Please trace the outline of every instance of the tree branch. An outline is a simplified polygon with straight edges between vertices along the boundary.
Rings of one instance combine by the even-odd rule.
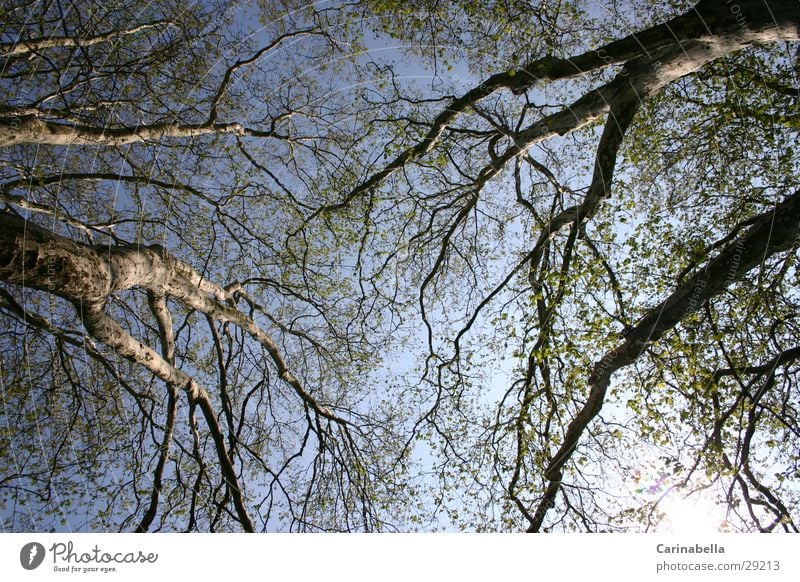
[[[771,11],[764,11],[761,0],[742,0],[738,5],[749,26],[744,28],[721,0],[702,0],[690,11],[665,23],[591,51],[566,59],[547,57],[534,61],[517,71],[496,74],[454,100],[432,121],[429,131],[422,140],[403,151],[379,171],[374,173],[345,195],[341,201],[321,206],[307,218],[306,223],[323,213],[343,209],[359,196],[376,187],[401,167],[431,151],[451,124],[476,103],[502,88],[510,88],[516,93],[522,93],[540,81],[549,81],[571,77],[626,61],[640,63],[635,87],[643,98],[676,79],[695,71],[705,64],[731,52],[759,43],[800,39],[800,8],[795,4],[783,5]],[[622,83],[618,81],[591,92],[559,113],[545,118],[518,136],[517,144],[506,151],[501,157],[503,164],[492,164],[499,167],[538,141],[557,135],[564,135],[581,127],[608,113],[615,92]],[[627,65],[623,70],[623,78],[633,73]]]
[[[140,25],[126,30],[114,31],[87,37],[75,36],[53,36],[45,38],[32,39],[0,44],[0,57],[18,57],[52,48],[71,48],[86,47],[105,42],[110,42],[125,36],[135,34],[146,29],[170,26],[174,26],[174,22],[167,20],[160,20]]]
[[[52,145],[67,145],[117,146],[166,139],[176,139],[228,134],[263,138],[270,137],[284,137],[275,133],[273,127],[268,131],[262,131],[246,127],[239,123],[218,123],[186,124],[175,122],[167,122],[119,127],[99,127],[76,123],[72,124],[43,120],[37,115],[25,115],[0,117],[0,147],[7,147],[25,144]]]
[[[656,341],[680,322],[686,315],[700,307],[703,303],[724,291],[731,281],[735,281],[773,255],[791,248],[800,233],[800,189],[772,209],[759,215],[747,232],[725,246],[703,269],[675,288],[672,294],[645,314],[632,329],[625,341],[604,355],[593,367],[589,379],[590,391],[588,399],[569,424],[562,445],[552,457],[544,476],[548,481],[560,480],[562,468],[570,458],[582,435],[594,417],[600,412],[611,377],[614,373],[637,360],[648,344]],[[528,531],[539,531],[548,509],[552,506],[557,489],[548,488],[537,509],[537,520],[530,524]]]

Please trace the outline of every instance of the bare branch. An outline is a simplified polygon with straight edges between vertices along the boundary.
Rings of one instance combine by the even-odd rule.
[[[45,38],[22,40],[11,43],[0,43],[0,57],[12,57],[17,58],[31,53],[35,53],[52,48],[73,48],[86,47],[101,43],[116,41],[122,37],[135,34],[144,30],[174,26],[174,22],[167,20],[161,20],[144,24],[124,30],[110,32],[86,37],[78,36],[53,36]]]

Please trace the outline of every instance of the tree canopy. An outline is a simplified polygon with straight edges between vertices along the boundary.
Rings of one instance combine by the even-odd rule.
[[[24,1],[3,3],[0,45],[0,521],[4,531],[649,531],[675,528],[679,504],[696,501],[715,530],[798,532],[800,504],[800,273],[800,156],[794,147],[800,127],[800,4],[768,0],[495,2],[370,0],[308,4],[286,0],[228,2]]]

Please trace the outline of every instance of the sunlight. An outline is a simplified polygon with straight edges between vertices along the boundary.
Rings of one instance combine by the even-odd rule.
[[[724,516],[720,514],[718,506],[705,495],[695,495],[687,499],[676,492],[670,492],[659,504],[658,509],[666,515],[661,524],[663,531],[668,531],[676,533],[717,533],[723,530],[725,522]]]

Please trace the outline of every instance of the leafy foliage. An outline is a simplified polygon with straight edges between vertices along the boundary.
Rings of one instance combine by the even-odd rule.
[[[797,7],[776,3],[768,16],[756,1],[661,2],[421,2],[366,1],[312,6],[287,0],[243,6],[204,2],[189,13],[181,3],[76,2],[5,4],[0,50],[0,197],[5,205],[0,266],[2,427],[0,516],[6,530],[320,530],[633,531],[669,528],[663,500],[676,495],[699,496],[716,505],[721,530],[797,531],[798,487],[798,161]],[[92,288],[103,269],[77,269],[91,259],[108,266],[110,286],[99,305],[56,281],[63,272]],[[31,257],[18,216],[28,221],[40,253]],[[46,262],[67,247],[73,250],[73,266]]]

